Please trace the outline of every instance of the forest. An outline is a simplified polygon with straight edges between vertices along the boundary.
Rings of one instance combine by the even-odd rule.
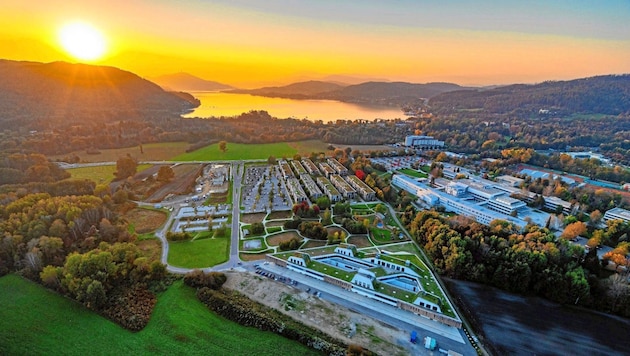
[[[497,220],[486,226],[460,216],[446,218],[433,211],[421,211],[417,213],[408,208],[403,215],[403,220],[414,239],[423,247],[425,252],[439,273],[451,277],[487,284],[509,291],[529,295],[537,295],[562,304],[579,305],[621,315],[626,317],[630,316],[630,289],[624,276],[604,270],[593,247],[587,254],[583,247],[572,244],[565,238],[557,239],[548,229],[530,225],[522,233],[506,222]],[[624,225],[623,230],[630,233],[630,226]]]

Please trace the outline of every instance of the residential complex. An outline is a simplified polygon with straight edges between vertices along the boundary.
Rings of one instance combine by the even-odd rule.
[[[376,195],[373,189],[368,186],[367,184],[362,181],[355,175],[351,175],[346,177],[347,181],[353,186],[361,197],[365,200],[370,201],[375,199]]]
[[[328,178],[321,176],[317,178],[317,183],[322,190],[329,198],[331,202],[336,202],[341,201],[343,197],[341,195],[339,192],[331,182]]]
[[[334,158],[328,158],[327,161],[330,166],[334,169],[336,173],[342,176],[344,176],[348,175],[348,169],[345,167]]]
[[[335,186],[345,199],[354,199],[356,196],[356,192],[350,184],[340,175],[332,175],[330,179],[333,185]]]

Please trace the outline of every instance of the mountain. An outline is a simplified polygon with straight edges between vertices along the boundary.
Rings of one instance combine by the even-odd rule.
[[[53,125],[68,124],[75,122],[89,121],[104,122],[114,120],[146,119],[154,117],[178,115],[199,105],[192,96],[180,93],[176,94],[167,92],[155,84],[132,73],[111,67],[59,62],[46,63],[0,60],[0,123],[4,127],[43,126],[48,127]]]
[[[234,89],[233,87],[228,85],[217,82],[205,80],[187,73],[181,72],[174,74],[170,74],[157,77],[150,79],[155,83],[159,85],[166,90],[181,91],[220,91]]]
[[[402,82],[368,82],[360,84],[348,86],[338,90],[322,94],[323,98],[357,103],[392,102],[400,103],[421,98],[430,98],[444,92],[465,89],[457,84],[447,83],[436,83],[418,84]]]
[[[354,85],[345,86],[334,83],[318,81],[307,81],[280,87],[270,87],[248,90],[235,90],[230,92],[272,97],[279,97],[297,99],[324,99],[358,103],[400,105],[412,101],[416,101],[420,98],[429,98],[444,92],[465,89],[459,85],[448,83],[439,83],[417,84],[401,82],[370,82]]]
[[[464,113],[468,112],[477,115],[481,113],[493,114],[516,115],[520,117],[529,117],[539,115],[549,115],[564,116],[578,113],[591,114],[605,114],[609,115],[630,114],[630,75],[614,75],[600,76],[564,81],[549,81],[532,85],[518,84],[488,89],[456,91],[441,94],[431,99],[430,104],[436,112],[449,113],[457,112]]]
[[[343,88],[343,86],[338,84],[320,81],[307,81],[305,82],[299,82],[284,86],[266,87],[248,90],[235,90],[231,92],[262,96],[279,97],[299,99],[307,99],[319,94],[339,90]]]

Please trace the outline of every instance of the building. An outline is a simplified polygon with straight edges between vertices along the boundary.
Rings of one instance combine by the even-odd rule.
[[[507,185],[513,187],[519,187],[524,183],[524,179],[511,176],[507,175],[503,175],[496,178],[496,181],[501,184]]]
[[[323,162],[319,164],[321,170],[325,176],[325,177],[329,178],[331,175],[336,174],[336,171],[327,163],[323,163]]]
[[[629,223],[630,221],[630,210],[628,210],[620,208],[614,208],[605,212],[604,217],[603,216],[604,221],[615,220],[620,219],[618,220],[623,220],[624,222]]]
[[[308,200],[308,198],[299,182],[297,178],[291,177],[286,180],[286,185],[290,196],[292,200],[295,204]]]
[[[323,193],[327,195],[329,198],[331,202],[337,202],[342,200],[342,197],[338,190],[335,187],[330,181],[328,178],[321,176],[317,178],[317,182],[318,186],[322,189]]]
[[[307,173],[306,169],[304,168],[300,162],[296,160],[292,160],[291,163],[291,164],[293,167],[297,177],[301,177],[302,175],[306,175]]]
[[[330,179],[333,185],[335,186],[345,199],[353,199],[355,198],[357,194],[355,190],[349,183],[345,181],[341,175],[332,175]]]
[[[285,180],[289,178],[295,177],[288,163],[284,160],[280,160],[279,162],[278,160],[278,164],[282,173],[282,175]]]
[[[320,175],[321,173],[317,167],[310,159],[306,158],[304,159],[302,159],[302,164],[311,175]]]
[[[437,140],[430,136],[426,136],[410,135],[411,136],[406,136],[405,141],[405,146],[410,147],[421,149],[439,149],[444,147],[444,141]]]
[[[564,176],[560,176],[546,172],[528,169],[524,169],[519,172],[520,175],[525,175],[531,177],[532,180],[535,180],[539,178],[542,180],[546,179],[551,181],[552,180],[560,179],[564,183],[570,186],[576,185],[576,181],[574,179]]]
[[[552,196],[548,196],[543,198],[545,202],[544,205],[545,208],[550,210],[551,211],[557,211],[561,206],[564,214],[571,214],[572,212],[572,205],[571,203],[556,197]]]
[[[317,199],[323,195],[322,191],[320,189],[310,175],[306,174],[304,174],[300,178],[304,187],[305,187],[308,194],[313,201]]]
[[[430,187],[426,179],[416,179],[399,174],[395,174],[392,179],[392,183],[418,197],[420,201],[431,207],[442,206],[445,210],[470,217],[483,224],[488,225],[494,220],[506,220],[522,230],[529,222],[542,226],[546,226],[549,220],[549,214],[531,209],[522,201],[512,198],[505,192],[491,185],[489,181],[478,181],[464,180],[452,181],[438,188]]]
[[[350,185],[354,187],[362,199],[369,201],[374,200],[376,196],[375,191],[357,177],[354,175],[348,175],[346,179]]]
[[[340,163],[334,158],[328,158],[327,161],[330,166],[334,169],[336,173],[342,176],[344,176],[348,175],[348,169]]]

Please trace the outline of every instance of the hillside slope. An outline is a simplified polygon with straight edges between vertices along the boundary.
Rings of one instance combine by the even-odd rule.
[[[170,74],[152,78],[151,80],[166,90],[183,91],[219,91],[233,89],[233,87],[222,83],[206,80],[183,72],[181,73]]]
[[[608,75],[565,81],[550,81],[532,85],[517,84],[485,90],[470,90],[449,92],[438,95],[430,100],[430,104],[436,112],[448,113],[469,111],[477,115],[481,112],[488,114],[512,114],[521,116],[544,115],[568,115],[577,113],[618,115],[630,112],[630,75]]]
[[[139,77],[135,74],[112,67],[98,66],[60,62],[44,63],[0,60],[0,123],[6,128],[29,127],[49,127],[53,125],[70,124],[83,121],[102,122],[118,120],[148,119],[155,117],[177,115],[198,105],[192,97],[168,93],[155,84]]]
[[[261,96],[283,97],[288,98],[310,98],[313,96],[324,93],[342,89],[343,86],[335,83],[319,81],[308,81],[304,82],[300,82],[294,83],[284,86],[265,87],[256,89],[246,90],[235,90],[234,93],[242,93]]]

